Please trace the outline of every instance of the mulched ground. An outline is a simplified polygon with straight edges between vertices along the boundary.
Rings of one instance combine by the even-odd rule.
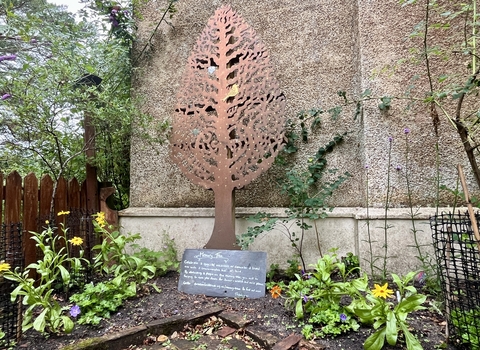
[[[242,315],[243,319],[253,321],[248,327],[253,326],[282,339],[294,333],[300,334],[300,328],[294,318],[293,313],[285,309],[281,298],[274,299],[267,293],[264,298],[252,299],[217,298],[200,295],[189,295],[177,290],[179,274],[172,272],[165,276],[157,278],[154,282],[163,292],[158,293],[152,288],[146,288],[141,297],[127,301],[123,307],[109,319],[103,321],[99,327],[89,327],[77,325],[70,335],[52,336],[47,340],[36,332],[29,331],[24,335],[16,349],[49,350],[58,349],[66,345],[75,343],[81,340],[121,331],[131,327],[146,324],[150,322],[175,315],[182,315],[187,316],[193,312],[205,310],[212,307],[222,307],[225,311]],[[437,313],[428,310],[424,310],[411,314],[410,323],[412,330],[421,341],[425,350],[448,349],[457,349],[449,344],[445,344],[445,319]],[[371,334],[371,329],[361,328],[358,332],[354,332],[332,339],[319,339],[314,342],[326,349],[362,350],[365,339]],[[394,347],[385,347],[385,349],[406,349],[405,345],[400,343]]]

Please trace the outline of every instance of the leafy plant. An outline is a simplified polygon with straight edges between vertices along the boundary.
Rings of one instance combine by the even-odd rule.
[[[95,232],[102,237],[102,243],[91,248],[99,252],[95,257],[93,263],[93,267],[96,272],[103,274],[117,276],[125,276],[128,278],[132,278],[139,283],[144,283],[155,276],[156,268],[153,264],[143,258],[127,253],[127,246],[140,238],[140,234],[129,235],[125,235],[116,230],[112,227],[107,227],[104,212],[96,213],[93,223]]]
[[[188,331],[186,334],[186,339],[190,341],[197,341],[201,338],[201,334],[200,333],[196,331],[194,332]]]
[[[354,306],[353,311],[362,323],[368,324],[372,324],[376,331],[365,340],[364,347],[365,350],[378,350],[382,349],[386,340],[389,345],[397,345],[399,331],[403,332],[408,350],[416,350],[423,349],[418,339],[410,332],[407,320],[408,314],[414,311],[424,309],[422,305],[426,299],[425,295],[418,294],[416,289],[413,285],[409,285],[417,273],[415,272],[409,272],[403,279],[392,273],[393,282],[397,285],[399,299],[396,304],[385,300],[393,294],[393,290],[388,289],[388,282],[382,286],[376,285],[374,290],[368,292],[366,296],[366,302],[360,307]]]
[[[359,276],[360,270],[360,264],[359,257],[350,252],[348,252],[346,256],[341,258],[341,261],[345,264],[345,268],[347,272],[353,276]]]
[[[473,350],[477,350],[480,349],[480,327],[478,321],[480,318],[480,308],[478,307],[473,309],[467,310],[463,310],[456,308],[450,311],[450,318],[452,323],[455,327],[459,336],[464,344],[469,344]]]
[[[28,278],[28,271],[21,273],[17,271],[5,274],[5,278],[18,283],[18,287],[11,293],[11,301],[14,302],[18,297],[22,297],[22,303],[28,306],[23,315],[22,332],[32,328],[45,335],[52,333],[59,333],[63,331],[68,334],[73,330],[74,324],[70,317],[63,314],[65,310],[53,296],[54,289],[52,281],[36,286],[36,281],[32,278]]]
[[[76,293],[70,297],[70,301],[74,303],[80,308],[81,312],[78,324],[85,324],[98,325],[102,319],[109,318],[111,313],[117,310],[123,303],[128,298],[136,296],[137,292],[136,288],[137,286],[134,281],[128,282],[128,276],[124,273],[117,276],[111,280],[106,282],[100,282],[96,284],[92,282],[86,285],[84,290],[80,293]]]
[[[133,251],[132,255],[142,260],[155,267],[157,276],[164,275],[167,271],[172,270],[178,270],[180,263],[177,258],[177,251],[174,240],[169,238],[165,232],[163,238],[163,243],[162,250],[154,251],[148,248],[144,247],[140,247],[140,245],[134,243],[130,245]]]
[[[285,287],[286,307],[293,308],[297,319],[307,320],[307,324],[304,328],[305,336],[315,337],[335,336],[348,331],[358,329],[359,325],[355,318],[352,310],[353,306],[358,304],[357,300],[361,300],[361,292],[367,290],[368,280],[366,273],[361,278],[351,279],[354,270],[347,270],[345,264],[337,256],[334,249],[330,254],[326,254],[314,265],[311,273],[296,274],[297,280],[291,282]],[[343,296],[350,296],[350,305],[342,303]],[[312,325],[320,327],[314,331]]]
[[[80,257],[69,257],[69,245],[79,245],[83,243],[81,238],[75,237],[67,242],[66,237],[66,229],[62,226],[61,233],[50,226],[40,233],[31,232],[32,239],[36,241],[36,245],[42,252],[42,259],[27,266],[22,273],[18,270],[5,272],[4,278],[19,284],[11,294],[11,300],[15,301],[18,297],[22,297],[22,303],[29,306],[24,313],[22,327],[23,331],[33,328],[43,334],[64,332],[69,333],[73,328],[73,322],[69,316],[62,314],[65,310],[54,297],[57,284],[66,291],[76,282],[71,279],[71,271],[77,274],[90,263],[82,257],[84,252],[80,248]],[[39,280],[29,277],[34,271],[39,276]]]
[[[277,181],[282,191],[289,199],[289,206],[285,213],[287,217],[283,219],[275,218],[269,214],[261,212],[247,219],[262,225],[250,227],[238,239],[242,249],[246,249],[261,233],[277,229],[288,237],[299,259],[303,269],[306,270],[305,262],[303,256],[303,243],[305,232],[315,227],[316,232],[315,220],[327,217],[327,211],[334,209],[327,204],[327,200],[332,196],[335,190],[351,176],[348,172],[338,176],[332,181],[321,181],[325,174],[335,174],[337,170],[327,169],[327,154],[333,151],[335,147],[342,143],[346,133],[335,135],[331,141],[317,150],[316,154],[309,158],[305,169],[299,169],[295,167],[288,168],[288,163],[285,155],[296,153],[298,149],[296,140],[308,141],[308,123],[310,123],[310,129],[314,130],[319,127],[321,110],[312,110],[308,112],[299,112],[300,136],[296,131],[297,125],[291,121],[286,135],[288,139],[283,151],[276,159],[276,163],[280,166],[286,168],[285,175]],[[320,256],[322,254],[319,246]]]
[[[280,273],[279,264],[271,264],[269,269],[267,273],[266,272],[266,277],[268,282],[272,282],[275,276],[276,276]]]

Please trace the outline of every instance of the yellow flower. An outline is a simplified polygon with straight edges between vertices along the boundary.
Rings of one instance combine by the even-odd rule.
[[[271,288],[270,292],[273,299],[280,297],[282,290],[278,285],[275,285],[275,286]]]
[[[107,223],[105,217],[105,213],[103,212],[98,212],[95,219],[99,226],[103,228],[104,227],[105,227]]]
[[[47,225],[49,225],[49,220],[46,220],[45,223]]]
[[[79,237],[75,236],[77,237],[73,237],[69,242],[74,245],[77,246],[81,245],[83,243],[83,239]]]
[[[372,291],[373,295],[376,297],[380,297],[385,299],[389,297],[393,294],[393,290],[389,289],[388,288],[388,283],[386,283],[382,286],[377,285],[379,284],[374,284],[374,288]]]
[[[4,263],[0,263],[0,272],[2,272],[10,270],[11,267],[9,263],[8,263],[2,262]]]
[[[70,211],[60,211],[57,215],[57,216],[68,215],[70,214]]]

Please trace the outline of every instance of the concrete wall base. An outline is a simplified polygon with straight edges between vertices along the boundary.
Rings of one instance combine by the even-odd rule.
[[[303,241],[303,251],[307,266],[316,263],[321,253],[326,254],[331,248],[338,248],[337,254],[344,257],[349,251],[358,256],[366,272],[370,271],[369,262],[370,256],[379,257],[374,265],[383,269],[383,258],[385,251],[385,230],[387,235],[387,271],[402,274],[420,268],[413,230],[416,229],[417,243],[421,246],[422,252],[434,261],[434,253],[429,218],[437,213],[452,211],[448,208],[414,208],[414,221],[409,208],[396,208],[387,210],[388,220],[385,222],[385,209],[345,208],[334,208],[326,219],[315,220],[314,227],[305,233]],[[179,260],[185,249],[201,249],[208,240],[212,232],[214,224],[214,208],[129,208],[119,213],[121,229],[123,233],[140,233],[142,237],[138,244],[157,251],[162,249],[164,233],[176,242]],[[250,251],[267,251],[267,268],[272,264],[278,264],[282,268],[288,267],[287,260],[294,258],[295,251],[292,247],[286,229],[279,228],[260,235],[250,247]],[[236,208],[236,232],[238,236],[247,231],[247,227],[256,224],[246,221],[248,217],[259,212],[266,212],[280,218],[285,218],[285,208]],[[295,230],[298,238],[300,232],[295,223],[289,222],[290,231]],[[464,213],[466,208],[456,208]],[[372,248],[370,253],[369,234]]]

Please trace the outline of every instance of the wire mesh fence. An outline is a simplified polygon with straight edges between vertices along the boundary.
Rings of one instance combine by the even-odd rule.
[[[65,235],[65,240],[58,240],[55,248],[58,253],[66,243],[68,246],[68,257],[85,258],[90,264],[84,264],[83,268],[73,271],[69,271],[71,280],[71,284],[65,296],[69,297],[71,293],[76,291],[90,281],[92,277],[92,272],[89,266],[93,264],[94,255],[92,248],[101,242],[101,237],[95,233],[92,215],[96,212],[80,209],[72,209],[67,214],[55,217],[55,220],[48,220],[48,226],[53,227],[56,234]],[[74,237],[80,238],[82,242],[80,245],[68,244]],[[41,252],[37,250],[37,258],[41,258]],[[46,218],[42,218],[39,222],[44,222]]]
[[[449,330],[451,336],[464,346],[473,350],[480,350],[480,242],[476,241],[468,213],[445,213],[430,218],[430,222],[435,249],[436,258],[439,267],[442,290],[444,296]],[[480,214],[476,213],[476,223],[480,222]]]
[[[16,299],[15,303],[11,301],[10,293],[14,290],[16,286],[13,282],[0,277],[0,326],[1,330],[4,334],[2,339],[0,339],[0,348],[8,347],[14,345],[19,339],[21,335],[22,311],[21,301]],[[11,269],[23,268],[23,255],[22,232],[21,223],[5,225],[7,224],[1,224],[0,245],[0,261],[10,264]]]
[[[83,257],[92,264],[94,256],[92,248],[101,242],[101,238],[96,235],[94,231],[92,212],[76,209],[71,211],[68,215],[58,217],[56,222],[52,222],[51,217],[47,224],[48,218],[40,218],[38,227],[43,230],[49,226],[54,228],[55,234],[64,234],[66,240],[56,241],[64,244],[75,237],[81,238],[83,242],[81,246],[69,244],[68,255],[72,257]],[[22,307],[21,298],[11,302],[11,293],[16,287],[15,283],[0,276],[0,336],[0,349],[11,347],[19,340],[22,334]],[[11,271],[19,268],[22,272],[25,267],[25,243],[31,244],[33,240],[23,231],[21,222],[16,224],[1,224],[0,241],[0,262],[10,263]],[[70,271],[72,283],[77,287],[81,287],[90,281],[92,276],[87,263],[85,268],[77,271]],[[42,251],[37,247],[35,261],[42,258]],[[36,274],[33,270],[29,277],[37,279]],[[60,245],[55,251],[61,251]],[[68,292],[75,292],[74,288]],[[61,229],[62,225],[66,229]]]

